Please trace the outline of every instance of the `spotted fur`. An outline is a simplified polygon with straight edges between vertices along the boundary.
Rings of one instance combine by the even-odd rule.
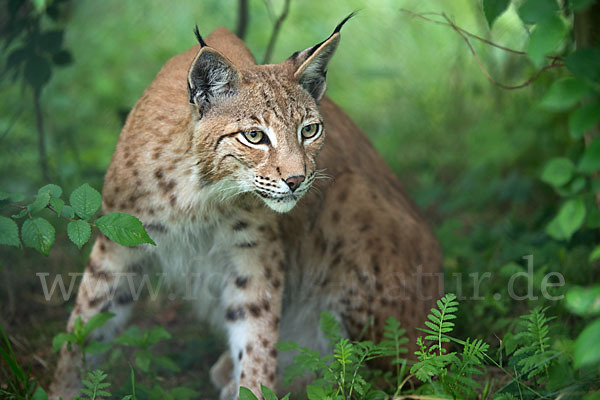
[[[86,320],[99,311],[112,311],[118,316],[94,334],[96,339],[109,340],[125,323],[136,296],[128,292],[127,279],[118,279],[119,274],[129,271],[139,279],[151,260],[158,261],[171,287],[196,304],[198,315],[229,336],[229,349],[210,372],[214,382],[222,388],[222,398],[235,398],[240,384],[259,394],[260,384],[276,387],[283,366],[290,363],[289,354],[278,354],[274,344],[281,340],[291,340],[326,352],[326,343],[318,329],[319,314],[326,309],[339,319],[346,336],[356,339],[362,334],[379,341],[386,317],[396,316],[414,339],[416,326],[421,326],[432,301],[441,291],[436,275],[440,270],[440,250],[429,226],[361,131],[340,108],[324,96],[326,67],[340,39],[339,28],[331,37],[277,65],[257,65],[245,45],[229,31],[221,27],[206,38],[206,46],[198,45],[168,61],[141,97],[127,119],[105,179],[103,206],[105,212],[123,211],[140,217],[158,246],[121,247],[101,236],[95,242],[68,326],[69,330],[78,316]],[[62,349],[52,388],[53,396],[72,397],[78,388],[80,360],[77,350]],[[303,140],[301,129],[311,123],[323,124],[318,137]],[[251,144],[244,132],[261,131],[265,143]],[[416,280],[417,271],[427,279]]]

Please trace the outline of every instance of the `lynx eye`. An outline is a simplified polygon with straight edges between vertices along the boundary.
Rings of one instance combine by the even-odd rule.
[[[267,136],[261,131],[255,130],[253,131],[243,132],[243,134],[246,140],[251,143],[254,144],[268,143],[268,139]]]
[[[321,128],[321,124],[317,123],[313,123],[305,126],[301,129],[302,138],[309,139],[315,136],[320,132]]]

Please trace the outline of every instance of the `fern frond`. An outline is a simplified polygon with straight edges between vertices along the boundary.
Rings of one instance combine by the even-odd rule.
[[[452,293],[449,293],[437,301],[437,309],[433,307],[427,317],[428,320],[424,323],[428,329],[422,329],[427,334],[424,339],[435,343],[428,350],[433,351],[437,350],[440,356],[448,351],[443,347],[443,343],[448,343],[450,340],[445,336],[454,330],[454,323],[450,321],[456,318],[455,314],[458,310],[459,303],[456,299],[456,295]]]

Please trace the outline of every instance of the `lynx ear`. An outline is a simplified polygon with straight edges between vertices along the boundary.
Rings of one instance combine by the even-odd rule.
[[[344,19],[335,29],[331,36],[324,41],[316,45],[301,52],[294,53],[289,59],[296,67],[294,77],[305,90],[319,103],[324,94],[326,89],[326,76],[328,64],[334,53],[338,45],[340,38],[340,31],[342,27],[349,19],[355,15],[355,11]]]
[[[195,32],[201,47],[200,51],[192,63],[188,75],[188,84],[189,102],[196,105],[201,116],[209,105],[213,99],[229,96],[236,92],[240,79],[239,73],[230,61],[216,50],[207,46],[200,35],[197,26]]]

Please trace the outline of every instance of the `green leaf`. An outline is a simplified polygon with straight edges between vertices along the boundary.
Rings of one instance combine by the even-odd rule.
[[[75,215],[72,207],[68,205],[66,205],[62,208],[60,216],[61,215],[63,217],[70,218],[74,218]]]
[[[55,65],[60,66],[65,66],[69,65],[73,62],[73,58],[71,53],[68,51],[63,49],[55,53],[52,57],[52,61]]]
[[[164,327],[160,326],[155,326],[149,333],[148,331],[146,343],[148,345],[152,345],[162,340],[167,340],[171,338],[172,337],[171,335]]]
[[[308,385],[307,388],[307,395],[309,400],[320,400],[326,398],[326,393],[324,389],[318,386],[314,385]]]
[[[17,203],[25,199],[25,196],[19,193],[11,193],[0,190],[0,201],[4,201],[4,200],[8,201],[12,203]]]
[[[542,67],[546,62],[546,56],[552,54],[559,48],[568,32],[568,30],[565,24],[561,18],[556,15],[537,24],[536,25],[530,37],[527,53],[536,67]]]
[[[583,11],[594,3],[597,0],[569,0],[570,6],[570,8],[574,11],[580,12]]]
[[[102,199],[100,193],[86,183],[73,191],[69,200],[76,214],[83,219],[88,220],[97,212],[101,205]]]
[[[38,386],[35,391],[32,397],[31,396],[31,400],[48,400],[48,396],[47,394],[41,386]]]
[[[142,371],[147,373],[149,370],[151,359],[151,353],[145,350],[140,350],[136,352],[135,356],[135,360],[136,364]]]
[[[258,399],[249,389],[244,387],[240,387],[239,396],[239,400],[258,400]]]
[[[482,0],[482,5],[484,14],[489,27],[491,28],[494,22],[500,15],[504,13],[510,4],[510,0]]]
[[[19,236],[18,231],[18,227],[15,221],[9,218],[0,215],[0,244],[18,247],[20,246]]]
[[[586,209],[583,199],[579,198],[571,199],[564,203],[556,217],[550,222],[546,229],[547,234],[557,240],[569,240],[574,233],[580,228],[584,221],[586,213]]]
[[[23,225],[21,231],[23,243],[27,246],[35,249],[47,256],[55,240],[55,229],[48,221],[42,218],[27,219]]]
[[[574,349],[573,353],[574,357],[574,364],[576,368],[581,368],[585,366],[591,366],[598,363],[600,360],[600,340],[597,339],[600,338],[600,317],[588,325],[581,333],[574,343]]]
[[[169,358],[165,356],[162,356],[152,355],[152,359],[153,363],[169,370],[173,372],[178,372],[180,371],[180,367],[173,361]]]
[[[50,206],[55,210],[57,215],[61,215],[61,213],[65,203],[64,202],[62,199],[55,197],[51,197],[49,203]]]
[[[572,112],[569,114],[569,129],[571,137],[575,139],[581,138],[585,133],[593,128],[600,120],[600,101],[591,102],[583,104]]]
[[[583,98],[588,95],[591,91],[588,85],[583,81],[573,78],[563,78],[565,79],[558,80],[552,85],[542,100],[540,104],[543,108],[552,111],[560,111],[568,109],[574,106]]]
[[[32,0],[32,2],[34,6],[37,13],[40,13],[46,6],[46,1],[48,0]]]
[[[573,163],[569,158],[559,157],[550,160],[545,166],[540,177],[542,181],[554,187],[559,187],[565,184],[571,180],[575,167]]]
[[[596,315],[600,313],[600,285],[595,286],[590,288],[586,288],[575,286],[568,291],[565,298],[567,308],[573,313],[580,316],[585,317]]]
[[[137,218],[131,215],[123,213],[115,212],[103,216],[99,218],[94,222],[98,229],[110,239],[124,246],[133,246],[146,243],[156,245],[154,241],[149,237],[142,224]]]
[[[600,259],[600,246],[596,246],[590,254],[589,257],[589,261],[592,262],[597,260]]]
[[[519,8],[517,12],[522,21],[528,24],[535,24],[549,19],[557,15],[559,8],[556,0],[525,0]]]
[[[62,194],[62,189],[60,186],[53,184],[48,184],[38,189],[38,194],[41,193],[48,192],[51,196],[56,197],[60,197]]]
[[[38,55],[34,55],[28,59],[25,66],[24,75],[26,82],[34,88],[38,90],[42,88],[50,79],[52,71],[49,62],[43,57]]]
[[[570,54],[565,61],[567,67],[573,74],[583,78],[589,79],[596,82],[600,81],[600,47],[589,47],[585,48],[581,48]]]
[[[42,192],[37,194],[35,199],[34,202],[27,206],[28,211],[32,214],[38,213],[42,210],[49,204],[50,200],[50,193],[48,192]]]
[[[71,343],[75,343],[76,341],[75,335],[72,333],[68,333],[62,332],[53,337],[52,346],[54,352],[58,352],[62,347],[64,344],[69,342]]]
[[[98,341],[91,341],[90,343],[85,346],[85,353],[88,354],[102,354],[109,350],[112,346],[112,344],[110,343],[106,343]]]
[[[600,137],[595,137],[586,149],[580,161],[578,166],[578,170],[585,173],[592,173],[600,170]]]
[[[261,384],[261,392],[265,400],[278,400],[277,396],[274,394],[272,390]]]
[[[115,314],[108,312],[103,312],[97,314],[93,316],[86,322],[81,331],[81,338],[85,338],[94,330],[104,325],[107,321],[115,316]]]
[[[91,228],[89,223],[83,220],[77,220],[68,222],[67,230],[68,236],[73,243],[80,249],[90,239],[91,235]]]

